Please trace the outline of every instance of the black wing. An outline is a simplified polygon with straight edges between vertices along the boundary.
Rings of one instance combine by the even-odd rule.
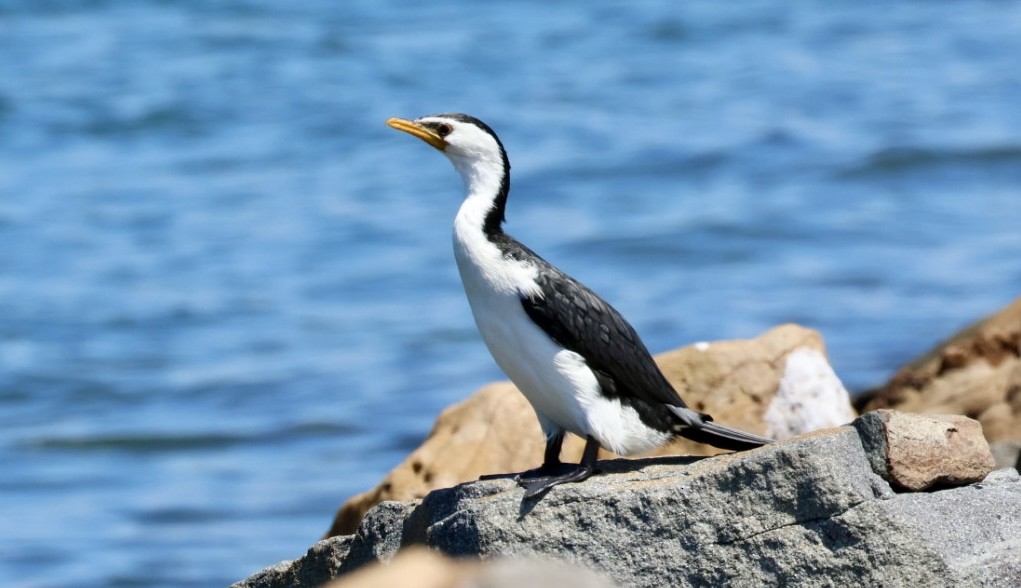
[[[543,294],[522,297],[522,304],[529,317],[555,341],[562,346],[581,355],[595,372],[606,396],[631,398],[653,404],[664,404],[681,407],[686,406],[664,376],[634,329],[619,312],[584,285],[550,265],[542,263],[536,280]]]

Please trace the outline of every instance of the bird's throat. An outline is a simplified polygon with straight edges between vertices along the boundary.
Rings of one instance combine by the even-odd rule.
[[[510,186],[510,166],[506,159],[481,159],[469,160],[449,157],[463,181],[466,193],[465,199],[458,214],[458,221],[466,222],[489,235],[495,235],[502,232],[502,224],[504,220],[505,208]]]

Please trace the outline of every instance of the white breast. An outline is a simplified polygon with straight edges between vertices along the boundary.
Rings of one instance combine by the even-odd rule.
[[[536,269],[525,262],[505,258],[497,246],[489,241],[474,222],[469,222],[463,206],[454,225],[454,252],[464,287],[478,328],[490,352],[499,366],[526,397],[536,412],[543,430],[548,437],[564,430],[581,436],[592,435],[603,446],[621,455],[630,455],[662,445],[670,435],[645,427],[634,410],[602,395],[594,374],[581,356],[558,345],[527,316],[521,302],[522,294],[537,294]]]
[[[547,436],[562,430],[585,434],[587,427],[584,408],[577,402],[578,385],[594,388],[599,386],[586,366],[566,364],[557,357],[568,352],[558,346],[529,319],[521,303],[522,294],[537,291],[535,269],[522,262],[503,258],[499,249],[476,228],[455,221],[454,242],[455,257],[469,303],[481,335],[496,362],[532,404]]]

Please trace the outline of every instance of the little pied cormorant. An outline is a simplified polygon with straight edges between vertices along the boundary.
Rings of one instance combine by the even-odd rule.
[[[561,483],[582,481],[594,473],[599,446],[623,456],[633,455],[661,446],[676,435],[727,450],[744,450],[767,444],[770,440],[714,423],[709,416],[690,409],[666,379],[632,326],[612,307],[583,284],[570,277],[503,231],[504,214],[510,183],[510,163],[501,142],[488,124],[465,114],[440,114],[409,120],[391,117],[386,124],[419,138],[445,154],[464,181],[467,194],[454,220],[453,241],[456,261],[477,326],[493,358],[533,406],[547,441],[542,466],[517,477],[528,499]],[[561,464],[559,455],[566,431],[587,439],[580,464]]]

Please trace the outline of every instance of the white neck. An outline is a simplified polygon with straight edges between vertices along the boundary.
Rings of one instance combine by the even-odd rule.
[[[468,158],[451,155],[449,158],[462,179],[464,184],[466,195],[457,215],[455,230],[466,230],[473,229],[477,231],[482,231],[486,217],[495,205],[495,200],[499,192],[502,178],[504,174],[503,163],[499,158]]]
[[[501,161],[474,159],[467,163],[451,157],[452,162],[463,178],[467,194],[455,218],[453,236],[455,257],[465,289],[474,311],[477,305],[492,295],[504,296],[536,291],[535,268],[531,265],[505,258],[503,252],[484,229],[487,217],[491,214],[499,192],[504,168]],[[476,313],[476,321],[481,318]]]

